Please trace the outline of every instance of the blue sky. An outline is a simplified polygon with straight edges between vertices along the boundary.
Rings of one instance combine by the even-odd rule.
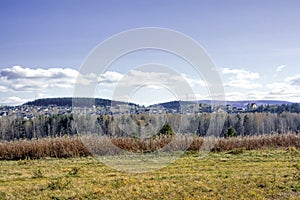
[[[77,75],[81,65],[92,49],[101,42],[111,36],[125,30],[142,27],[162,27],[176,30],[191,37],[204,47],[218,68],[224,83],[227,100],[235,99],[273,99],[288,100],[300,102],[300,38],[300,1],[296,0],[227,0],[223,1],[213,0],[202,1],[162,0],[140,1],[136,0],[88,1],[69,0],[59,1],[47,0],[39,1],[26,0],[28,1],[2,0],[0,4],[0,104],[16,104],[39,97],[64,96],[72,96],[72,85],[75,81],[69,75]],[[154,52],[142,52],[143,56],[133,55],[120,61],[111,70],[115,76],[120,78],[125,71],[150,58],[157,59]],[[111,97],[109,91],[113,90],[113,86],[107,86],[98,92],[99,97]],[[195,86],[195,91],[197,98],[208,98],[202,90]],[[183,73],[190,79],[198,79],[187,67]],[[158,60],[170,59],[168,63],[172,64],[172,57],[161,54]],[[138,100],[142,103],[151,103],[149,96]],[[148,91],[148,95],[152,94],[157,96],[157,89],[152,93]],[[164,96],[163,100],[168,100],[168,96]]]

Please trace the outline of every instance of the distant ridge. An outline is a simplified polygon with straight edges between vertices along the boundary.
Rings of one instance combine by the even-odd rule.
[[[61,98],[47,98],[39,99],[25,103],[25,104],[22,105],[44,106],[48,106],[52,105],[57,106],[64,106],[71,107],[73,104],[77,106],[85,106],[89,105],[102,106],[107,106],[125,104],[134,105],[138,105],[133,103],[128,103],[119,101],[115,101],[107,99],[97,98],[89,98],[79,97],[75,98],[69,97],[63,97]],[[248,105],[246,104],[252,103],[256,103],[258,106],[263,105],[273,105],[292,104],[293,102],[277,100],[242,100],[240,101],[213,101],[217,104],[223,103],[228,104],[234,107],[244,107]],[[210,105],[213,102],[210,100],[200,100],[196,101],[174,101],[166,102],[155,104],[148,106],[149,107],[161,106],[168,109],[174,109],[178,108],[182,105],[192,104],[196,103],[200,104],[201,103]]]
[[[239,100],[237,101],[225,101],[226,104],[229,104],[234,107],[245,107],[246,105],[250,103],[254,103],[258,105],[258,106],[265,105],[274,105],[291,104],[295,102],[284,101],[278,100]],[[211,104],[211,101],[209,100],[199,100],[196,102],[201,103]],[[217,103],[221,103],[223,101],[214,101]]]
[[[114,101],[106,99],[96,98],[89,98],[79,97],[75,98],[69,97],[65,97],[61,98],[47,98],[39,99],[32,101],[28,102],[22,105],[39,106],[51,106],[51,105],[55,106],[59,106],[72,107],[73,104],[78,107],[95,105],[96,106],[109,106],[119,104],[128,104],[128,103],[123,102],[119,101]],[[136,104],[130,103],[129,104],[129,105],[134,105]]]

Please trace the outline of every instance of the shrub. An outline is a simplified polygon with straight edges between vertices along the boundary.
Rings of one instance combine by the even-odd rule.
[[[71,181],[70,179],[65,179],[59,178],[55,180],[53,180],[50,182],[48,184],[47,188],[51,190],[63,190],[69,188]]]
[[[80,169],[77,167],[73,167],[68,173],[68,175],[73,176],[78,175]]]
[[[240,148],[235,148],[228,152],[231,154],[234,154],[235,155],[244,153],[246,150],[246,148],[244,147]]]
[[[44,177],[42,171],[39,169],[33,172],[33,178],[43,178]]]

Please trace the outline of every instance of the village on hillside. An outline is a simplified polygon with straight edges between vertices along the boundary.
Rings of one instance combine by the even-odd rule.
[[[0,118],[13,116],[17,118],[31,119],[40,115],[48,116],[59,115],[70,115],[74,113],[78,114],[95,115],[105,115],[128,114],[168,114],[166,113],[175,114],[191,114],[210,113],[219,112],[234,113],[257,112],[279,112],[280,110],[285,111],[292,111],[296,112],[300,111],[299,104],[295,103],[290,105],[271,105],[267,104],[258,106],[255,102],[247,102],[238,106],[236,106],[229,104],[217,106],[207,103],[199,103],[183,101],[178,101],[170,102],[148,106],[147,107],[131,103],[116,103],[111,100],[111,104],[104,103],[101,105],[89,105],[85,106],[83,105],[79,106],[73,105],[71,103],[63,105],[51,104],[44,103],[44,105],[37,105],[33,102],[17,106],[0,106]],[[288,110],[285,106],[292,107]]]

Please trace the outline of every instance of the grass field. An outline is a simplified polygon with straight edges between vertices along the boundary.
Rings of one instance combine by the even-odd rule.
[[[105,165],[90,157],[58,159],[50,158],[31,160],[8,161],[0,160],[0,199],[300,199],[300,153],[293,147],[286,150],[253,150],[249,151],[237,150],[208,154],[203,156],[198,152],[187,152],[173,164],[156,171],[144,173],[128,173],[117,171]]]

